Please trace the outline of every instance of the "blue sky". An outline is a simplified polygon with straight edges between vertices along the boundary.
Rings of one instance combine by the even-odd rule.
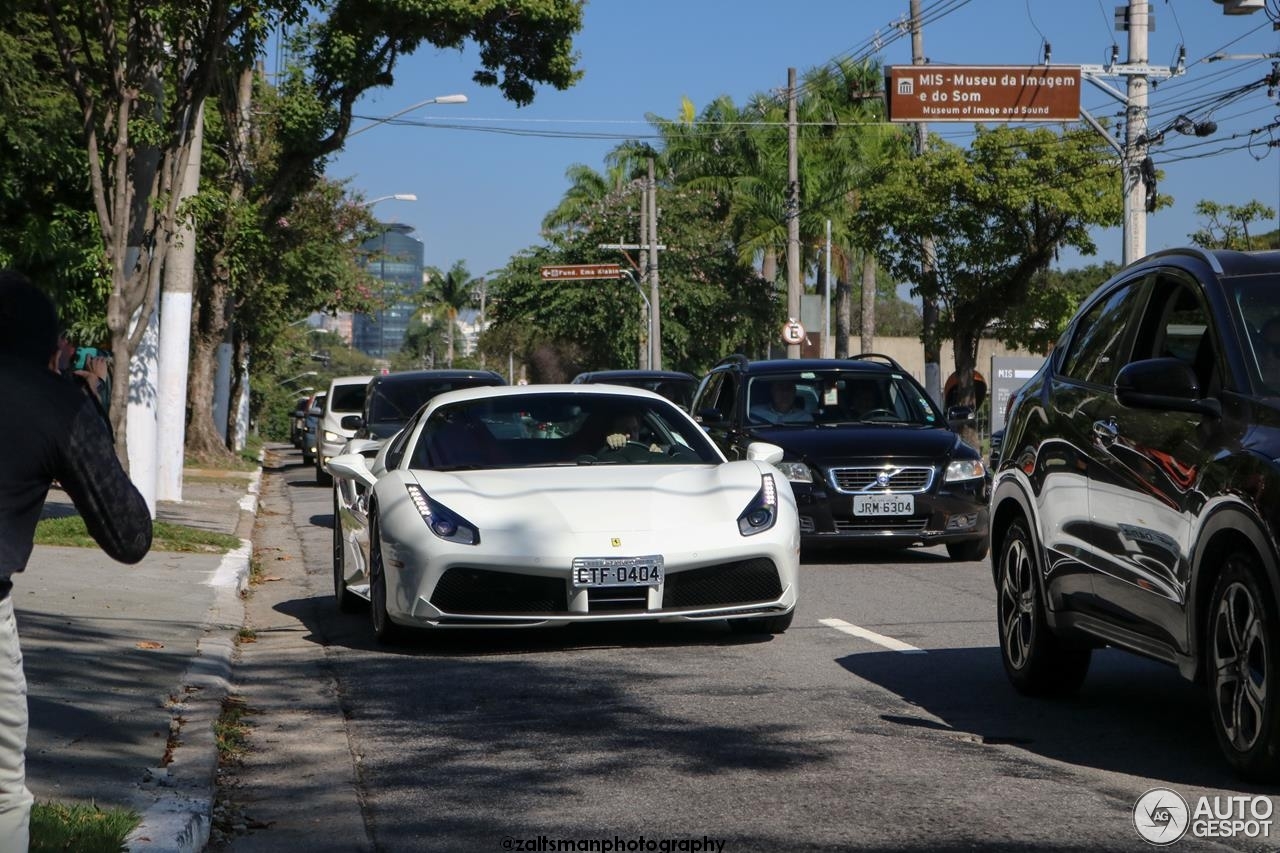
[[[381,219],[411,224],[426,247],[426,262],[444,269],[461,259],[475,276],[501,268],[514,253],[539,242],[540,221],[569,187],[564,171],[575,162],[603,171],[605,154],[623,138],[651,135],[645,114],[675,117],[685,96],[699,109],[722,94],[741,104],[754,94],[785,88],[789,66],[801,73],[839,57],[864,55],[878,35],[880,48],[870,53],[886,65],[911,63],[910,40],[894,28],[908,14],[909,0],[589,0],[576,45],[585,77],[568,91],[541,88],[530,107],[516,108],[493,90],[472,84],[475,52],[422,50],[398,65],[396,86],[369,94],[356,107],[357,116],[384,117],[429,98],[462,92],[467,104],[427,106],[402,116],[415,124],[385,123],[351,139],[327,170],[367,198],[414,192],[419,201],[382,201],[374,208]],[[1280,52],[1280,37],[1265,13],[1226,17],[1215,0],[1151,0],[1157,26],[1150,36],[1149,63],[1172,66],[1184,45],[1187,72],[1159,83],[1150,95],[1151,125],[1170,122],[1179,112],[1218,123],[1217,133],[1203,139],[1172,134],[1151,154],[1165,174],[1158,191],[1173,196],[1175,205],[1148,217],[1147,251],[1184,244],[1199,224],[1193,208],[1200,199],[1239,205],[1255,199],[1280,210],[1280,146],[1280,129],[1264,130],[1280,118],[1278,101],[1261,90],[1208,111],[1214,96],[1266,77],[1273,59],[1239,57]],[[1113,43],[1127,59],[1127,34],[1114,30],[1113,11],[1126,0],[922,0],[923,9],[938,16],[924,28],[924,52],[934,64],[1027,65],[1041,63],[1046,39],[1055,64],[1106,64]],[[1116,117],[1123,109],[1118,101],[1086,82],[1081,102],[1095,117]],[[1098,231],[1098,260],[1121,260],[1121,231]],[[930,130],[963,145],[969,124],[933,123]],[[1073,255],[1061,258],[1063,266],[1089,262]],[[1124,80],[1110,77],[1108,83],[1123,91]],[[1258,230],[1278,227],[1274,219]]]

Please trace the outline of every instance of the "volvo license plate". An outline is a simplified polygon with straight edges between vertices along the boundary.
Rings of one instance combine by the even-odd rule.
[[[885,516],[910,515],[914,513],[914,495],[867,494],[853,496],[853,513],[857,516]]]
[[[572,585],[576,588],[626,586],[656,586],[662,581],[663,569],[663,559],[661,555],[636,557],[586,557],[574,559],[572,567]]]

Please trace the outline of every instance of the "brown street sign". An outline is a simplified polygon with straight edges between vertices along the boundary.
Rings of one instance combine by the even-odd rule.
[[[961,122],[1074,121],[1079,119],[1081,71],[1079,66],[1052,65],[1028,66],[959,66],[911,65],[889,67],[886,82],[890,121]]]
[[[541,267],[541,277],[543,281],[556,280],[614,279],[621,278],[622,274],[620,265],[614,264],[586,264],[582,265],[567,265],[545,266]]]

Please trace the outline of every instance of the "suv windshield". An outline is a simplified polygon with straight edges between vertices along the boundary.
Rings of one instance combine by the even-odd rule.
[[[416,381],[386,382],[375,386],[370,404],[369,423],[405,422],[425,403],[437,395],[448,391],[495,384],[493,380],[483,378],[467,379],[463,378],[433,381]]]
[[[749,377],[747,391],[749,405],[747,422],[751,425],[879,422],[934,426],[940,422],[939,414],[914,383],[898,372],[875,373],[832,369],[828,371],[810,371],[757,375]]]
[[[1264,276],[1233,277],[1224,281],[1234,309],[1245,332],[1243,349],[1249,354],[1254,382],[1258,384],[1258,394],[1263,395],[1280,395],[1280,303],[1277,299],[1280,283],[1275,277]]]

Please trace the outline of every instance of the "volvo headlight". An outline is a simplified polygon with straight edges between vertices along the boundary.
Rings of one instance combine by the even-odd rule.
[[[784,461],[778,463],[774,466],[785,476],[788,481],[793,482],[811,483],[813,479],[812,471],[808,465],[802,462],[794,461]]]
[[[944,480],[948,482],[955,482],[984,477],[986,472],[984,463],[977,459],[961,459],[952,461],[947,468]]]
[[[777,495],[776,486],[773,476],[769,474],[763,474],[760,489],[738,518],[738,524],[741,535],[750,536],[769,529],[777,522]]]
[[[433,534],[444,540],[461,544],[476,545],[480,540],[479,533],[476,527],[459,515],[438,502],[430,499],[422,488],[415,484],[407,484],[406,488],[415,507]]]

